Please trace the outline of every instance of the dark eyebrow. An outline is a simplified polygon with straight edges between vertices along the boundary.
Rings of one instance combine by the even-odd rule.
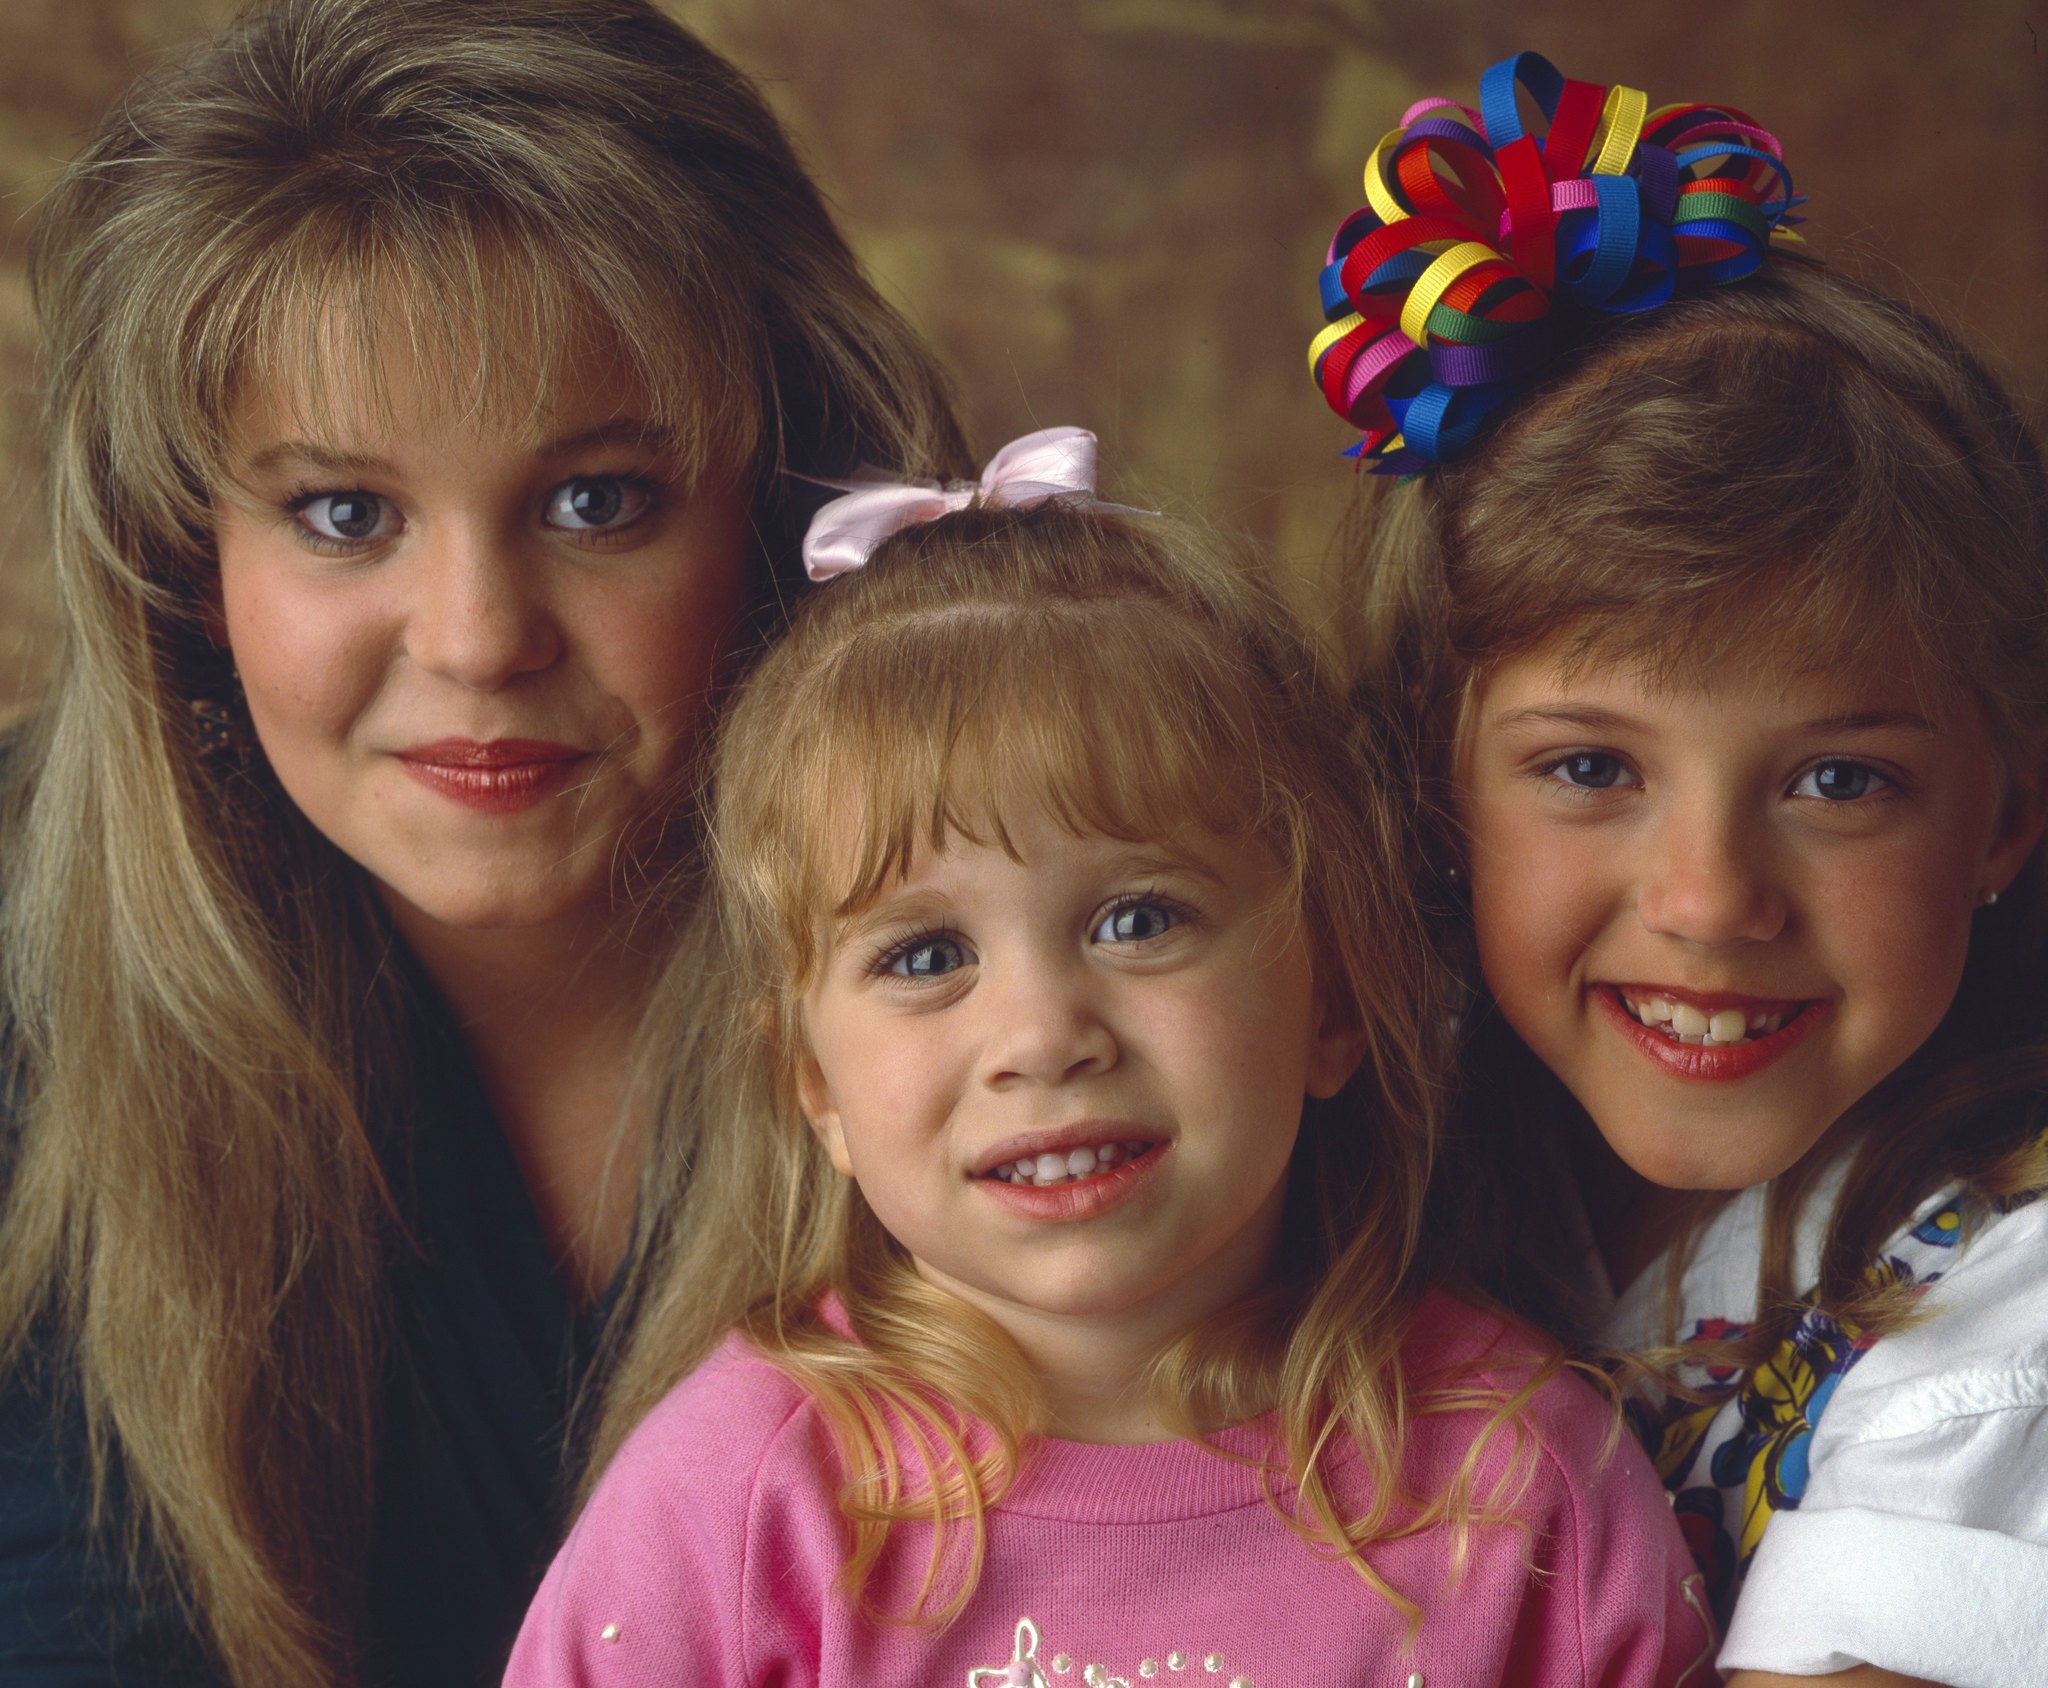
[[[560,458],[590,449],[627,448],[643,450],[657,456],[674,458],[682,455],[679,437],[666,424],[643,418],[618,418],[561,436],[542,444],[535,455],[543,459]],[[306,441],[288,440],[271,445],[248,459],[246,474],[265,475],[288,465],[301,465],[322,473],[340,476],[395,475],[395,467],[375,454],[334,448]]]
[[[1589,706],[1576,708],[1531,706],[1508,711],[1496,717],[1492,723],[1495,727],[1512,729],[1527,726],[1564,726],[1580,728],[1590,732],[1612,732],[1636,725],[1631,718],[1614,711]]]
[[[302,465],[321,472],[342,476],[394,473],[392,465],[370,453],[340,451],[303,441],[284,441],[266,448],[249,459],[244,472],[250,475],[266,474],[289,465]]]
[[[1811,733],[1859,732],[1891,730],[1907,731],[1917,736],[1938,737],[1941,730],[1935,723],[1916,713],[1902,712],[1852,712],[1816,718],[1800,724],[1799,731]]]
[[[664,423],[644,418],[625,416],[559,437],[542,445],[537,454],[544,458],[570,455],[591,448],[635,448],[663,457],[679,458],[683,455],[681,442],[674,430]]]
[[[1629,716],[1597,707],[1554,707],[1534,706],[1505,712],[1491,723],[1497,728],[1513,729],[1528,726],[1564,726],[1595,733],[1617,732],[1637,725]],[[1908,711],[1852,711],[1809,719],[1791,730],[1804,734],[1851,733],[1900,730],[1927,737],[1939,737],[1940,727],[1922,715]]]

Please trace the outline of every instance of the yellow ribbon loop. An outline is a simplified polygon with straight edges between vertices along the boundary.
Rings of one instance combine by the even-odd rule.
[[[1375,148],[1367,161],[1364,172],[1364,185],[1369,204],[1384,224],[1390,225],[1411,215],[1399,202],[1386,182],[1384,173],[1387,160],[1406,134],[1405,128],[1398,128],[1389,132]]]
[[[1403,307],[1400,322],[1401,331],[1418,346],[1426,345],[1428,317],[1443,295],[1460,276],[1483,263],[1500,262],[1500,255],[1487,245],[1469,241],[1453,245],[1434,260],[1416,280]]]
[[[1593,174],[1624,175],[1641,136],[1647,112],[1647,97],[1644,92],[1617,84],[1610,88],[1593,142],[1597,153]]]
[[[1361,325],[1365,320],[1361,314],[1354,313],[1326,327],[1316,335],[1309,348],[1309,368],[1313,377],[1325,351],[1340,341],[1355,328]]]

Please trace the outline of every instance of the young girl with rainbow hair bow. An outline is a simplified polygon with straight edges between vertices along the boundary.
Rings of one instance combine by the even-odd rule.
[[[2048,1201],[2048,1000],[2040,853],[2048,714],[2048,492],[2037,442],[1998,382],[1939,326],[1905,305],[1794,258],[1791,179],[1774,138],[1733,108],[1667,107],[1573,82],[1526,54],[1486,73],[1479,113],[1426,101],[1372,155],[1368,208],[1341,228],[1322,281],[1331,322],[1311,353],[1326,399],[1355,426],[1375,474],[1347,539],[1362,700],[1408,712],[1439,869],[1424,895],[1471,963],[1458,1018],[1465,1089],[1440,1199],[1470,1233],[1501,1238],[1490,1279],[1520,1308],[1629,1359],[1633,1411],[1728,1628],[1719,1663],[1735,1683],[2035,1685],[2048,1661]],[[1549,120],[1543,137],[1524,132],[1518,82]]]
[[[1712,1642],[1694,1571],[1647,1463],[1550,1347],[1442,1289],[1444,1246],[1422,1223],[1438,1120],[1441,982],[1417,916],[1403,815],[1351,758],[1342,703],[1276,597],[1201,534],[1093,499],[1093,437],[1054,429],[1005,448],[975,489],[860,486],[812,525],[816,592],[733,706],[718,752],[710,830],[729,958],[747,997],[676,1227],[698,1252],[682,1373],[608,1469],[535,1600],[507,1685],[916,1683],[1021,1688],[1199,1678],[1244,1687],[1493,1683],[1667,1687],[1705,1672]]]

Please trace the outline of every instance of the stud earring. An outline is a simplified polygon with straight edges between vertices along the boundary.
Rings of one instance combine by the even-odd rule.
[[[1982,894],[1979,900],[1979,906],[1988,907],[1996,904],[1999,900],[1999,892],[1994,889],[1987,889]]]
[[[201,761],[216,777],[248,772],[254,733],[241,702],[238,686],[232,696],[206,695],[189,698],[188,706]]]

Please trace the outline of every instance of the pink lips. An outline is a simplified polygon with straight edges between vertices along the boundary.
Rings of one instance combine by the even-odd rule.
[[[1671,987],[1632,984],[1627,987],[1600,985],[1590,993],[1596,1006],[1629,1044],[1672,1077],[1709,1083],[1739,1081],[1759,1073],[1795,1048],[1832,1016],[1833,1004],[1825,1000],[1787,1000],[1755,998],[1727,993],[1703,993]],[[1685,1001],[1709,1014],[1723,1008],[1791,1010],[1791,1016],[1775,1033],[1722,1047],[1678,1043],[1637,1021],[1620,999],[1624,987],[1634,996],[1660,995],[1669,1000]]]
[[[1006,1139],[987,1154],[972,1182],[1011,1215],[1040,1223],[1067,1223],[1099,1216],[1138,1196],[1167,1157],[1168,1145],[1149,1132],[1118,1123],[1087,1122],[1056,1131]],[[1047,1186],[1008,1182],[992,1174],[994,1168],[1037,1153],[1061,1153],[1108,1142],[1144,1142],[1143,1152],[1083,1177]]]
[[[485,742],[452,738],[408,747],[396,754],[401,766],[415,781],[471,809],[487,814],[511,814],[530,808],[565,785],[575,765],[589,754],[576,746],[547,741],[507,738]]]

